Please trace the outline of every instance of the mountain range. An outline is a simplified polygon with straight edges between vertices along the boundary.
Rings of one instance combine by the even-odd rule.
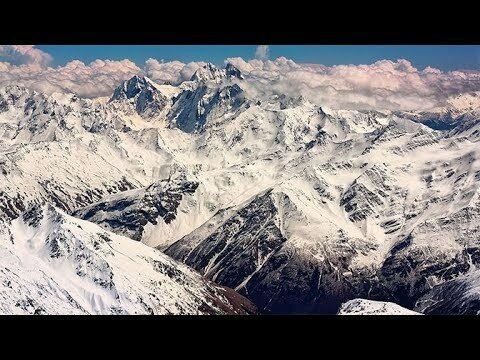
[[[366,301],[392,302],[419,313],[480,313],[478,270],[480,263],[480,91],[451,97],[444,106],[425,111],[402,111],[331,109],[299,97],[256,93],[248,84],[248,78],[230,63],[223,70],[209,63],[180,85],[159,84],[139,75],[121,83],[109,98],[84,99],[72,94],[43,94],[17,86],[0,87],[0,275],[0,312],[5,313],[277,313],[343,313]]]

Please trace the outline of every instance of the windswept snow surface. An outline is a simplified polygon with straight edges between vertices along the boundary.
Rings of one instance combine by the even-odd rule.
[[[185,266],[176,262],[160,252],[136,241],[110,233],[92,223],[74,218],[49,205],[33,207],[0,231],[0,314],[244,314],[254,312],[250,302],[232,291],[216,286]]]
[[[394,303],[388,302],[375,301],[362,299],[353,299],[343,304],[340,308],[338,315],[423,315],[421,314],[402,307]]]

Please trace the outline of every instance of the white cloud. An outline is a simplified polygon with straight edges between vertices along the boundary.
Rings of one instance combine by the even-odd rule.
[[[255,59],[247,61],[241,58],[231,58],[226,60],[241,70],[247,76],[242,85],[253,97],[268,94],[285,94],[296,97],[302,95],[314,103],[334,108],[353,109],[424,110],[444,104],[449,96],[480,90],[480,71],[471,70],[446,72],[430,67],[418,71],[408,60],[383,60],[367,65],[340,65],[329,67],[319,64],[298,64],[291,60],[281,57],[274,60],[266,60]],[[200,62],[183,63],[179,61],[165,62],[154,59],[147,59],[143,69],[127,59],[121,61],[103,60],[96,60],[88,64],[76,60],[59,67],[49,67],[50,55],[32,46],[0,46],[0,56],[8,60],[0,63],[0,85],[22,85],[44,93],[61,92],[71,92],[83,97],[110,96],[120,82],[138,74],[145,74],[158,83],[170,82],[175,85],[190,79],[194,72],[206,63]],[[261,51],[266,54],[268,46]]]
[[[238,58],[226,59],[247,75],[249,80],[247,86],[252,91],[264,93],[283,93],[293,96],[303,95],[312,102],[334,108],[356,109],[413,110],[425,110],[443,104],[448,96],[470,91],[478,91],[480,87],[480,71],[459,71],[445,72],[429,67],[423,70],[416,69],[409,61],[401,59],[396,61],[384,60],[368,65],[340,65],[329,67],[318,64],[299,64],[282,57],[272,61],[268,60],[262,61],[257,59],[248,61]]]
[[[142,70],[135,64],[129,60],[116,61],[106,60],[96,60],[87,65],[80,61],[74,60],[63,66],[54,68],[50,67],[41,67],[37,63],[18,65],[13,65],[6,63],[0,63],[0,83],[3,85],[21,85],[42,92],[49,94],[54,92],[75,93],[83,97],[89,97],[106,96],[111,95],[115,87],[119,85],[122,81],[142,72]]]
[[[204,62],[192,62],[185,64],[179,61],[165,62],[150,58],[145,63],[145,74],[154,81],[161,83],[168,82],[175,85],[179,84],[184,81],[189,80],[198,68],[207,64]]]
[[[258,45],[255,52],[255,58],[259,60],[264,60],[262,61],[268,60],[269,56],[269,46],[267,45]]]
[[[145,74],[155,81],[160,83],[169,82],[173,84],[178,84],[189,79],[198,68],[205,65],[205,62],[193,62],[185,64],[179,61],[165,62],[160,62],[154,59],[148,59],[143,70],[127,58],[121,61],[103,60],[96,60],[88,64],[75,60],[58,67],[48,67],[47,65],[51,58],[49,54],[30,46],[0,46],[0,55],[11,60],[15,58],[15,61],[0,62],[0,85],[20,85],[49,94],[56,92],[67,92],[90,98],[101,96],[110,96],[118,85],[123,81],[135,75]]]
[[[54,92],[73,93],[83,97],[109,96],[122,81],[143,72],[136,64],[126,59],[121,61],[103,60],[96,60],[88,64],[75,60],[58,67],[49,67],[48,65],[52,60],[51,55],[31,45],[0,45],[0,55],[5,61],[0,63],[0,82],[1,86],[10,85],[20,85],[49,94]]]
[[[0,45],[0,58],[4,58],[6,60],[10,63],[19,65],[20,64],[36,64],[40,66],[46,66],[50,63],[52,59],[51,55],[37,48],[32,45]]]
[[[50,55],[34,48],[15,47],[16,54],[25,54],[19,65],[7,62],[0,62],[0,85],[20,85],[49,94],[56,92],[67,92],[90,98],[101,96],[110,96],[119,84],[135,75],[146,75],[154,81],[161,83],[169,82],[175,85],[190,79],[195,71],[206,64],[205,62],[193,62],[185,64],[179,61],[165,62],[160,62],[155,59],[148,59],[143,70],[127,58],[121,61],[103,60],[98,59],[88,64],[75,60],[58,67],[46,67],[47,61],[51,60]],[[13,50],[4,46],[0,48],[1,54],[11,54]]]

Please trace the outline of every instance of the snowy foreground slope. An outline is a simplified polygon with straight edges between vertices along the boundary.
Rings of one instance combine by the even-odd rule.
[[[375,301],[362,299],[353,299],[341,305],[338,315],[421,315],[421,314],[402,307],[396,304],[388,302]]]
[[[221,70],[209,64],[179,86],[155,84],[147,78],[135,77],[119,85],[110,99],[83,99],[67,94],[44,95],[18,87],[0,88],[0,222],[16,221],[22,213],[36,204],[48,203],[77,218],[98,224],[101,228],[161,250],[219,284],[229,286],[250,299],[262,312],[285,313],[336,313],[342,303],[357,298],[394,302],[411,309],[439,287],[477,269],[480,263],[480,97],[477,92],[450,99],[445,106],[428,112],[333,110],[297,97],[253,92],[246,77],[231,65]]]
[[[73,218],[49,205],[33,207],[0,231],[0,314],[246,314],[255,311],[248,301],[229,289],[221,288],[202,278],[198,274],[155,250],[135,241],[105,231],[94,224]]]

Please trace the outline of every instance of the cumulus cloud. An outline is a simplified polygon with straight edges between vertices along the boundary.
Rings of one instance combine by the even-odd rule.
[[[16,62],[0,62],[0,85],[21,85],[43,93],[50,94],[55,92],[68,93],[74,93],[82,97],[92,98],[102,96],[110,96],[119,84],[135,75],[146,75],[156,82],[161,83],[170,83],[176,85],[190,79],[196,70],[206,64],[205,62],[193,62],[185,64],[179,61],[165,62],[152,59],[147,60],[143,69],[127,59],[121,61],[103,60],[96,60],[88,64],[78,60],[71,61],[63,66],[55,67],[48,67],[47,63],[51,60],[51,56],[33,47],[27,47],[21,46],[13,47],[1,46],[0,53],[5,58],[12,59],[16,57]]]
[[[119,85],[122,81],[142,72],[142,70],[134,63],[129,60],[116,61],[106,60],[96,60],[88,64],[75,60],[63,66],[54,68],[50,67],[43,67],[36,63],[31,63],[19,65],[12,65],[8,63],[0,63],[0,84],[5,85],[21,85],[42,92],[49,94],[55,92],[74,93],[82,97],[89,97],[106,96],[111,95],[115,87]]]
[[[0,45],[0,58],[3,58],[9,63],[17,65],[22,64],[36,64],[40,66],[46,66],[50,63],[52,59],[51,55],[37,48],[32,45]]]
[[[240,58],[231,58],[226,60],[234,65],[247,75],[249,81],[247,86],[252,92],[265,93],[286,94],[292,96],[303,95],[312,102],[334,108],[355,109],[412,110],[427,110],[434,107],[443,105],[449,96],[480,89],[480,71],[457,71],[445,72],[429,67],[422,70],[415,69],[409,61],[401,59],[396,61],[382,60],[369,65],[340,65],[329,67],[318,64],[298,64],[288,59],[282,57],[272,61],[268,60],[264,61],[257,59],[246,61]]]
[[[225,60],[240,69],[246,78],[241,84],[251,97],[286,94],[295,97],[302,95],[310,101],[319,105],[339,109],[416,110],[425,110],[445,104],[447,98],[462,93],[480,90],[480,71],[471,70],[446,72],[430,67],[421,70],[417,69],[407,60],[383,60],[367,65],[339,65],[330,67],[319,64],[299,64],[287,58],[281,57],[274,60],[262,59],[245,60],[241,58],[232,58]],[[110,96],[121,82],[135,75],[146,75],[158,83],[170,83],[176,85],[188,80],[199,67],[204,66],[206,62],[193,62],[185,64],[179,61],[165,62],[154,59],[148,59],[142,68],[127,59],[121,61],[103,60],[96,60],[88,64],[75,60],[63,66],[49,67],[50,55],[32,46],[0,46],[0,57],[5,60],[0,62],[0,86],[9,85],[22,85],[44,93],[63,92],[75,93],[83,97]],[[268,52],[268,46],[262,50],[264,55]]]
[[[179,61],[165,62],[150,58],[145,63],[145,74],[154,81],[160,83],[169,83],[175,85],[179,84],[190,79],[197,69],[205,65],[205,62],[192,62],[185,64]]]
[[[258,45],[255,52],[255,58],[259,60],[264,60],[262,61],[268,60],[269,56],[269,46],[267,45]]]
[[[177,85],[189,79],[198,68],[205,65],[205,62],[193,62],[185,64],[179,61],[165,62],[152,59],[147,60],[143,69],[128,59],[118,61],[98,59],[88,64],[78,60],[71,61],[63,66],[53,67],[48,66],[52,59],[51,55],[31,45],[0,45],[0,86],[17,85],[24,86],[43,93],[50,94],[54,92],[69,93],[74,93],[82,97],[92,98],[102,96],[110,96],[119,84],[135,75],[146,75],[156,82],[163,83],[169,83]]]

